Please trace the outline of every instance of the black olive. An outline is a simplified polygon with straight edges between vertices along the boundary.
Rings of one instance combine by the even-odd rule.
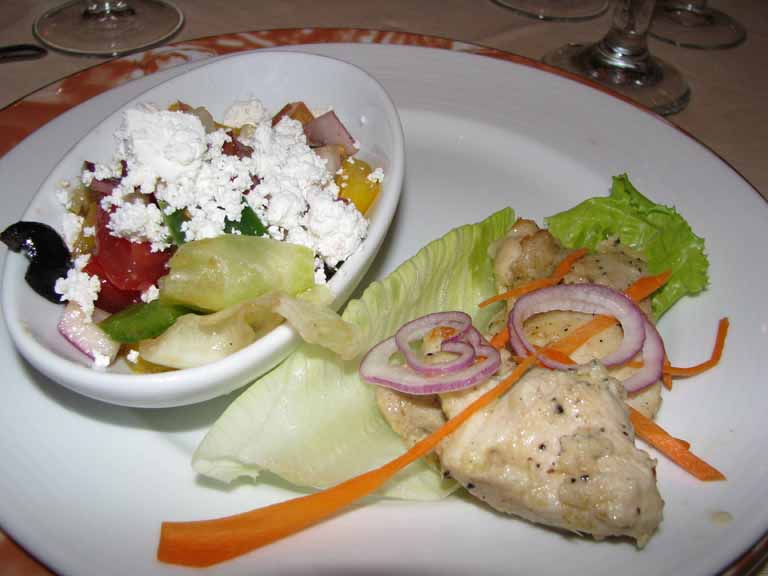
[[[327,263],[324,263],[324,270],[326,278],[326,281],[330,280],[336,273],[343,262],[344,261],[340,262],[334,267],[329,266]]]
[[[67,272],[71,265],[71,255],[61,236],[51,227],[44,223],[20,221],[6,228],[0,235],[0,240],[6,244],[10,250],[21,253],[29,260],[30,264],[25,275],[26,282],[40,295],[52,302],[61,304],[60,296],[55,292],[54,287],[57,279],[66,276]]]

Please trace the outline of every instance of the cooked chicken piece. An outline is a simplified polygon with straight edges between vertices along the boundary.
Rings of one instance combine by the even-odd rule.
[[[576,371],[531,370],[500,400],[480,412],[440,444],[432,460],[476,496],[501,511],[555,527],[594,535],[598,539],[610,536],[629,536],[642,547],[660,523],[663,503],[655,484],[654,460],[634,446],[634,435],[625,402],[652,418],[660,406],[660,387],[658,383],[629,399],[618,379],[626,378],[633,369],[627,366],[608,371],[596,361]],[[568,253],[551,234],[529,220],[518,220],[507,236],[490,249],[500,291],[548,275]],[[501,378],[498,374],[489,383],[463,391],[419,398],[380,388],[376,392],[380,409],[394,430],[411,446],[457,414]],[[645,272],[643,261],[609,243],[598,253],[582,258],[567,276],[565,281],[601,283],[622,291]],[[590,319],[591,315],[566,312],[552,312],[531,317],[525,326],[529,339],[536,344],[551,342]],[[623,337],[618,325],[592,338],[572,355],[578,363],[587,363],[612,351]],[[440,340],[429,335],[423,341],[423,352],[439,356]],[[511,355],[503,350],[501,376],[511,370]],[[492,330],[497,331],[506,322],[506,314],[500,314]]]
[[[529,220],[518,219],[512,229],[494,249],[494,267],[500,291],[505,291],[517,285],[549,275],[568,253],[548,231],[539,229],[535,223]],[[605,242],[596,253],[590,254],[578,260],[563,280],[567,283],[596,283],[622,291],[647,272],[644,261],[615,242]],[[592,315],[559,311],[537,315],[527,321],[525,328],[527,336],[535,345],[543,345],[564,336],[571,330],[590,320]],[[572,354],[573,359],[581,363],[604,356],[616,348],[623,337],[621,329],[617,326],[592,338]],[[661,405],[661,382],[636,393],[631,394],[627,401],[634,408],[649,418],[654,418]],[[636,369],[629,367],[619,367],[610,371],[611,375],[621,380],[630,376]],[[640,303],[640,307],[650,318],[650,301],[646,300]],[[515,301],[509,301],[507,309],[511,309]],[[505,315],[498,320],[504,323]],[[492,329],[499,329],[498,322]]]
[[[379,409],[394,432],[401,436],[408,447],[412,446],[439,428],[446,421],[438,395],[429,395],[419,396],[409,395],[383,387],[376,387],[376,398]]]
[[[620,383],[609,376],[598,363],[590,367],[570,372],[532,369],[498,401],[477,414],[439,445],[437,452],[444,470],[476,496],[498,510],[551,526],[593,535],[597,540],[609,536],[629,536],[643,546],[661,521],[663,503],[656,486],[653,459],[634,446],[634,435],[624,403],[625,393]],[[480,394],[499,381],[497,377],[480,387],[441,395],[442,410],[448,418],[455,416]]]
[[[504,238],[497,242],[491,248],[491,256],[494,260],[494,270],[498,284],[510,287],[535,279],[550,275],[558,263],[568,253],[560,245],[558,241],[546,231],[540,230],[532,220],[518,219]]]

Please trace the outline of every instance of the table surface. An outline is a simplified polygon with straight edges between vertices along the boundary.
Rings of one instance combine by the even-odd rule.
[[[520,16],[488,0],[390,0],[383,2],[368,0],[261,0],[229,0],[215,3],[211,0],[175,0],[185,16],[184,28],[170,41],[174,42],[233,32],[305,27],[364,28],[433,35],[499,49],[538,59],[550,50],[569,42],[598,40],[610,25],[610,12],[594,20],[575,23],[545,22]],[[710,1],[711,6],[721,8],[744,24],[748,32],[747,42],[733,49],[705,51],[677,47],[649,38],[651,52],[672,63],[684,74],[692,90],[691,102],[685,111],[668,118],[718,154],[768,199],[768,166],[762,147],[768,131],[768,112],[764,104],[768,91],[768,77],[761,63],[768,51],[768,3],[763,0]],[[100,64],[104,59],[73,56],[52,52],[40,60],[0,64],[0,110],[63,77]],[[56,5],[62,0],[3,0],[3,17],[0,21],[0,45],[36,42],[31,31],[34,18],[48,8]],[[50,573],[26,555],[0,531],[0,572],[30,576]],[[762,576],[768,576],[768,570],[763,566]]]

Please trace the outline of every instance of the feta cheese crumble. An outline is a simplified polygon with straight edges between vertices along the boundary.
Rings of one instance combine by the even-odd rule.
[[[86,318],[91,318],[94,310],[94,304],[98,297],[101,285],[98,277],[89,275],[82,270],[87,264],[90,259],[90,255],[82,255],[75,259],[73,267],[68,270],[66,277],[57,279],[54,288],[55,292],[61,296],[61,301],[66,301],[77,302]]]
[[[148,303],[153,301],[159,298],[159,290],[157,286],[151,284],[146,290],[141,293],[140,298],[144,303]]]
[[[334,268],[349,257],[360,245],[367,233],[367,221],[353,205],[339,199],[339,190],[323,159],[308,146],[302,123],[285,116],[273,127],[272,116],[257,99],[235,101],[223,115],[224,128],[206,127],[198,116],[189,112],[165,110],[147,104],[125,111],[120,129],[116,132],[117,150],[111,164],[97,164],[82,173],[82,183],[88,185],[94,180],[116,179],[120,182],[101,201],[101,208],[111,212],[108,227],[112,235],[138,242],[150,242],[152,251],[163,251],[172,244],[167,218],[180,210],[185,214],[180,228],[186,242],[218,236],[228,230],[228,224],[240,221],[244,206],[252,209],[264,225],[270,238],[301,244],[313,249],[316,255],[316,279],[324,283],[326,267]],[[75,238],[83,226],[71,218],[69,236]],[[371,175],[377,183],[384,177],[380,168]],[[238,128],[237,142],[233,140],[233,132],[226,127]]]

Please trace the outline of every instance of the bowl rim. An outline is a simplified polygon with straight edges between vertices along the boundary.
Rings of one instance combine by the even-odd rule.
[[[233,391],[256,379],[282,361],[301,340],[297,332],[286,323],[279,325],[253,343],[223,358],[201,366],[156,373],[138,374],[99,370],[62,356],[43,344],[29,332],[14,306],[18,289],[30,289],[21,275],[16,273],[20,265],[25,272],[27,264],[23,255],[9,253],[5,260],[2,287],[2,308],[6,326],[17,350],[35,368],[49,378],[71,390],[94,399],[114,404],[135,407],[172,407],[204,401]],[[369,220],[368,234],[358,250],[340,268],[353,263],[355,270],[344,276],[346,282],[340,286],[342,276],[335,276],[327,284],[338,301],[340,293],[353,291],[376,256],[393,220],[401,196],[405,170],[405,139],[401,120],[393,99],[381,83],[364,69],[338,58],[291,50],[261,49],[213,58],[149,88],[113,110],[61,155],[60,159],[31,198],[21,218],[27,220],[37,199],[50,184],[51,177],[68,155],[86,138],[126,109],[136,105],[150,93],[175,81],[179,78],[231,60],[270,59],[276,56],[293,60],[308,60],[325,61],[352,71],[380,95],[384,119],[393,131],[393,148],[382,189],[373,207],[375,216]],[[231,382],[248,369],[255,371],[253,376],[243,376],[237,381]],[[212,369],[217,374],[216,385],[210,385]],[[335,308],[342,308],[349,297],[345,297],[341,302],[335,302]],[[259,372],[259,366],[268,366]]]

